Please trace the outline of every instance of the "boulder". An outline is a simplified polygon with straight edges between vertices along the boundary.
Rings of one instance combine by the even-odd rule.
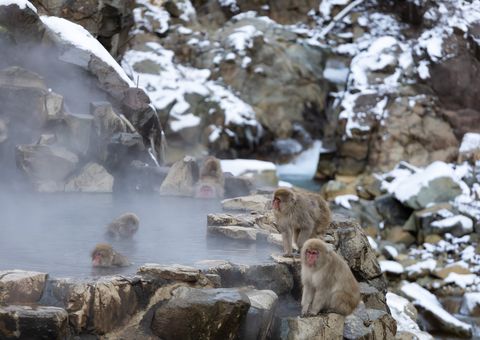
[[[235,197],[237,198],[226,199],[222,201],[222,206],[224,210],[241,211],[262,211],[267,210],[271,202],[271,195],[250,195],[252,196]]]
[[[242,339],[252,339],[265,340],[270,333],[273,324],[274,316],[276,309],[278,296],[272,290],[264,290],[246,289],[244,292],[250,300],[250,307],[245,320],[241,328],[240,337]]]
[[[165,179],[161,185],[159,191],[161,195],[186,196],[192,196],[194,192],[194,186],[199,177],[199,168],[194,158],[186,156],[184,159],[173,164],[168,173]]]
[[[47,276],[48,275],[45,273],[24,271],[18,270],[10,270],[6,271],[0,271],[0,304],[30,303],[31,304],[37,303],[40,299],[45,288]]]
[[[249,227],[235,226],[207,226],[207,232],[211,234],[221,235],[229,238],[239,240],[243,240],[253,242],[257,241],[257,237],[259,233],[264,235],[267,233],[261,231],[261,230]]]
[[[400,226],[404,224],[408,219],[412,213],[412,209],[406,207],[393,197],[389,194],[384,194],[386,195],[379,196],[375,198],[375,206],[378,212],[384,219],[386,226]]]
[[[114,179],[112,175],[108,173],[106,169],[102,166],[96,163],[88,163],[81,169],[78,175],[69,179],[68,180],[65,185],[65,192],[82,192],[111,193],[113,189],[113,185]]]
[[[460,313],[464,315],[473,316],[471,317],[476,317],[480,316],[480,293],[478,292],[469,292],[464,294],[461,305],[460,309]]]
[[[200,289],[181,287],[173,291],[172,298],[166,302],[162,304],[155,310],[151,324],[152,333],[163,339],[234,339],[238,338],[241,325],[247,316],[248,310],[250,306],[250,302],[247,296],[236,289]],[[185,320],[188,320],[188,327],[185,327]]]
[[[384,292],[372,286],[365,282],[359,282],[359,286],[360,290],[361,298],[366,308],[373,309],[383,310],[384,311],[389,312],[386,299]]]
[[[338,340],[343,339],[345,318],[344,316],[333,313],[329,314],[322,314],[317,316],[304,318],[302,317],[289,317],[281,318],[276,324],[275,335],[276,333],[276,339],[289,340],[326,339]]]
[[[138,274],[149,279],[165,281],[170,282],[178,282],[197,283],[202,286],[213,286],[215,283],[210,282],[210,278],[200,271],[199,269],[192,267],[180,265],[169,265],[147,264],[140,267],[137,273]]]
[[[367,309],[363,306],[359,305],[352,315],[346,316],[344,327],[343,338],[351,340],[356,339],[394,339],[397,331],[397,324],[395,320],[388,312],[375,309]]]
[[[65,339],[69,336],[68,323],[68,317],[67,313],[64,309],[56,307],[44,306],[33,307],[27,306],[10,305],[5,307],[0,307],[0,338],[5,340],[16,339],[31,339],[60,340]]]

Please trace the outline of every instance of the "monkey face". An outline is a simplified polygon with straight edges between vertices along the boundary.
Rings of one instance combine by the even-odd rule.
[[[272,205],[273,209],[275,209],[279,211],[280,211],[280,205],[281,201],[278,197],[274,197],[272,201]]]
[[[202,198],[216,198],[217,195],[213,187],[207,184],[203,184],[199,186],[197,193],[197,197]]]
[[[306,263],[308,266],[312,267],[315,265],[319,255],[319,251],[315,249],[306,249],[305,253],[305,257]]]
[[[113,258],[113,254],[111,252],[104,250],[95,250],[92,254],[92,265],[95,267],[107,267],[112,265]]]

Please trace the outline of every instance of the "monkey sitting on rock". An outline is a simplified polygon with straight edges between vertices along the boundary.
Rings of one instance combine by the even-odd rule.
[[[346,316],[352,313],[359,303],[361,298],[358,283],[344,259],[339,255],[326,243],[319,239],[309,239],[303,246],[301,250],[301,278],[303,289],[301,304],[302,308],[302,316],[311,316],[316,315],[320,312],[335,313]]]
[[[106,243],[97,244],[91,254],[92,262],[92,267],[121,267],[128,266],[131,264],[126,257],[120,254],[113,250],[112,246]]]
[[[327,202],[318,194],[303,192],[286,188],[278,188],[273,195],[272,206],[277,226],[282,235],[284,256],[292,257],[292,241],[295,242],[299,250],[309,238],[318,237],[323,237],[327,228],[331,222],[331,212]]]
[[[136,233],[139,228],[139,219],[137,215],[133,213],[126,213],[121,215],[110,223],[107,227],[106,233],[108,237],[115,239],[127,239],[131,238]]]

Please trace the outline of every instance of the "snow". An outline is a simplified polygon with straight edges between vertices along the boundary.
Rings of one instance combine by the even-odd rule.
[[[403,265],[395,261],[383,260],[384,261],[379,261],[380,267],[382,272],[384,272],[396,274],[401,274],[404,272],[404,268]]]
[[[294,186],[292,184],[286,181],[279,180],[281,181],[278,182],[278,186],[280,187],[284,187],[291,188]]]
[[[473,274],[460,274],[453,272],[452,272],[443,280],[447,283],[453,283],[458,286],[465,289],[467,286],[471,286],[471,285],[480,283],[480,279],[477,275]]]
[[[356,195],[349,194],[345,195],[340,195],[335,197],[335,204],[339,205],[347,209],[351,209],[352,208],[350,202],[351,201],[358,201],[359,199],[360,198]]]
[[[330,17],[333,6],[342,6],[346,5],[351,1],[349,0],[322,0],[319,6],[319,11],[322,16],[327,19],[331,18]]]
[[[461,215],[456,215],[454,216],[445,218],[445,219],[440,220],[432,222],[430,225],[433,229],[440,229],[451,228],[458,224],[462,225],[461,229],[463,233],[469,233],[473,231],[473,221],[469,218],[465,216]]]
[[[228,7],[232,12],[236,12],[239,11],[239,8],[237,4],[236,0],[218,0],[220,6],[224,7]]]
[[[427,290],[422,287],[416,283],[410,283],[404,282],[401,288],[401,292],[406,295],[409,299],[413,300],[414,305],[419,306],[429,311],[433,314],[444,323],[452,325],[459,328],[470,332],[472,327],[470,325],[459,320],[445,310],[435,296]]]
[[[14,4],[15,4],[22,10],[26,8],[27,7],[29,8],[36,13],[37,13],[37,10],[29,1],[25,0],[0,0],[0,6],[8,6]]]
[[[394,258],[398,257],[399,254],[397,249],[394,247],[389,245],[385,245],[384,248],[384,249],[390,256],[390,257]]]
[[[429,334],[425,332],[421,331],[418,325],[413,319],[416,315],[409,308],[410,302],[405,298],[391,292],[387,292],[386,296],[386,300],[387,304],[390,309],[392,316],[397,322],[397,332],[408,332],[414,334],[418,340],[433,340],[433,337]]]
[[[122,68],[102,45],[99,41],[94,38],[89,32],[79,25],[62,18],[51,16],[40,16],[41,20],[48,28],[59,36],[64,41],[71,44],[77,48],[87,51],[93,54],[103,61],[108,65],[112,67],[115,71],[131,88],[135,85]]]
[[[429,67],[428,69],[429,62],[424,60],[423,60],[421,61],[420,61],[417,67],[417,71],[420,78],[426,80],[424,79],[428,79],[430,76]]]
[[[236,51],[241,55],[245,55],[245,50],[253,47],[253,41],[255,37],[264,35],[263,33],[255,28],[253,25],[246,25],[235,29],[233,33],[229,35],[228,40],[229,45]]]
[[[373,250],[377,250],[378,249],[378,245],[376,241],[370,236],[367,235],[367,238],[370,245]]]
[[[160,7],[152,5],[148,0],[136,0],[137,4],[142,6],[145,8],[138,7],[133,10],[134,19],[136,27],[133,32],[134,34],[142,32],[138,27],[142,27],[148,31],[156,33],[163,34],[167,32],[169,28],[169,23],[171,18],[169,13],[164,9]],[[152,27],[151,21],[156,23],[155,27]],[[148,13],[144,13],[145,10]]]
[[[444,162],[437,161],[432,163],[423,170],[420,170],[412,175],[401,178],[390,185],[389,190],[394,194],[396,198],[402,202],[406,202],[412,197],[417,195],[423,187],[428,187],[429,182],[435,179],[443,177],[451,177],[454,181],[459,182],[452,167]]]
[[[465,315],[471,315],[474,310],[479,308],[480,306],[480,292],[470,292],[464,294],[461,307],[459,313]]]
[[[170,121],[170,127],[172,131],[179,131],[186,128],[189,128],[197,126],[200,124],[201,120],[200,118],[190,113],[182,116],[180,120],[174,120]]]
[[[465,133],[463,137],[461,145],[459,149],[460,154],[461,153],[465,153],[474,151],[480,149],[480,134],[478,133]]]
[[[247,173],[252,172],[260,173],[266,171],[276,171],[276,167],[274,163],[265,161],[246,159],[237,159],[233,160],[221,160],[221,165],[223,172],[230,172],[235,176],[239,176]]]
[[[437,61],[441,59],[442,55],[442,49],[443,39],[442,35],[443,31],[440,29],[434,28],[436,29],[428,30],[423,32],[418,41],[418,47],[425,49],[433,62]]]
[[[409,275],[415,274],[419,274],[426,270],[430,271],[428,272],[432,272],[436,269],[437,261],[433,259],[429,259],[424,261],[423,261],[406,267],[405,269]]]
[[[313,178],[316,172],[321,151],[324,150],[321,141],[315,141],[312,146],[312,147],[304,151],[294,158],[290,164],[277,165],[277,171],[280,176],[295,176],[309,178]]]

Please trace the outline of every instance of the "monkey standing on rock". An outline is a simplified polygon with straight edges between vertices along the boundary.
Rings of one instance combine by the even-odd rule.
[[[292,257],[292,237],[297,246],[300,250],[305,242],[310,238],[318,236],[322,237],[331,222],[331,212],[327,202],[318,194],[303,192],[286,188],[279,188],[274,193],[272,202],[272,206],[277,226],[282,235],[283,246],[284,250],[284,256]]]
[[[328,244],[319,239],[310,239],[304,245],[301,251],[301,278],[303,289],[301,305],[302,307],[302,316],[317,315],[320,311],[337,313],[346,316],[352,313],[357,306],[361,299],[360,295],[359,286],[348,265],[343,258],[330,248]]]

